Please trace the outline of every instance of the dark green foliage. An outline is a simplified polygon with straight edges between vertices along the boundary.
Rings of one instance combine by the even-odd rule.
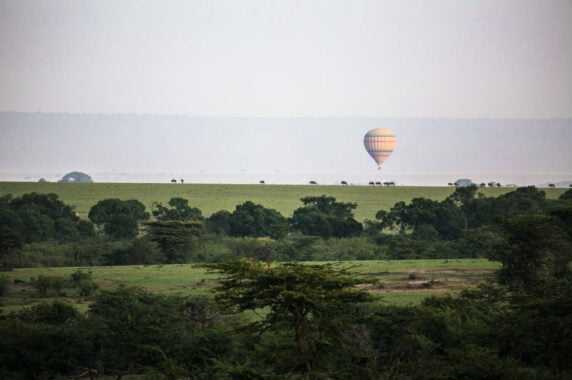
[[[90,209],[88,216],[93,223],[99,226],[104,226],[105,233],[110,233],[115,237],[133,237],[137,235],[134,228],[137,222],[149,219],[149,214],[145,211],[145,207],[140,201],[134,200],[106,199],[99,202]],[[111,224],[115,227],[119,227],[121,231],[117,233],[113,232],[114,228],[109,227],[105,229],[106,224]],[[122,222],[127,226],[121,227]]]
[[[249,201],[237,206],[233,213],[229,217],[228,222],[231,236],[254,237],[271,237],[275,239],[283,238],[288,232],[288,226],[287,219],[275,210],[266,208],[261,205]]]
[[[33,210],[54,220],[61,218],[69,219],[77,222],[79,219],[75,214],[72,207],[63,203],[55,193],[48,194],[28,193],[30,194],[25,194],[20,197],[12,199],[10,203],[11,208],[19,210],[26,209]]]
[[[569,189],[560,196],[559,199],[563,201],[571,201],[572,199],[572,189]]]
[[[562,278],[568,275],[570,271],[569,264],[572,259],[572,242],[567,232],[561,228],[561,222],[545,215],[523,215],[502,221],[500,225],[503,239],[497,243],[491,258],[499,261],[504,265],[499,272],[499,281],[515,291],[530,293],[541,293],[545,288],[547,283],[556,278]]]
[[[231,234],[231,229],[230,225],[231,213],[225,210],[221,210],[214,213],[209,217],[207,218],[205,228],[207,232],[225,236]]]
[[[389,211],[381,211],[362,236],[338,238],[329,235],[352,217],[353,204],[338,203],[330,197],[308,197],[298,216],[329,237],[309,236],[299,229],[285,236],[283,217],[251,202],[238,206],[234,213],[218,212],[206,220],[207,235],[200,221],[163,220],[147,223],[147,235],[128,242],[89,236],[93,230],[54,206],[56,199],[32,196],[12,207],[12,197],[0,197],[0,246],[5,258],[24,264],[63,265],[140,264],[237,259],[207,266],[223,276],[214,301],[209,295],[188,298],[163,296],[125,287],[109,292],[98,292],[89,272],[78,270],[69,278],[40,276],[31,283],[41,296],[61,296],[64,292],[91,297],[90,311],[85,317],[66,303],[43,304],[10,314],[0,314],[0,378],[16,379],[78,377],[91,373],[117,377],[135,373],[153,378],[240,379],[302,378],[345,379],[563,379],[572,378],[572,273],[572,210],[567,196],[547,202],[542,191],[527,187],[497,198],[482,198],[469,187],[440,202],[417,198],[408,204],[400,202]],[[387,306],[365,291],[368,284],[332,267],[295,264],[276,264],[272,261],[456,257],[489,257],[503,264],[496,282],[458,294],[426,298],[419,306]],[[186,210],[185,199],[172,203],[165,213]],[[247,236],[232,235],[232,217]],[[22,244],[29,238],[48,241]],[[383,234],[388,229],[398,229],[401,233]],[[61,238],[74,241],[61,245]]]
[[[80,236],[85,238],[87,237],[91,237],[95,236],[95,231],[94,226],[91,222],[84,220],[80,220],[77,225],[77,229],[79,233]]]
[[[372,300],[371,296],[364,291],[353,288],[357,284],[367,282],[358,280],[344,272],[335,270],[329,266],[312,266],[296,264],[286,264],[270,267],[258,261],[247,259],[240,259],[206,266],[223,274],[216,299],[229,309],[238,311],[267,309],[266,315],[251,327],[271,341],[263,339],[261,344],[270,345],[264,351],[274,353],[273,357],[265,358],[273,363],[273,370],[280,374],[307,374],[312,377],[333,375],[330,369],[337,352],[352,358],[354,353],[350,350],[351,345],[345,333],[351,330],[355,306]],[[276,357],[276,352],[282,355]],[[271,363],[258,363],[266,365]]]
[[[100,287],[92,280],[92,272],[85,272],[78,270],[70,276],[73,286],[79,290],[79,295],[85,297],[91,296]]]
[[[188,200],[179,197],[175,197],[170,199],[168,203],[170,208],[166,207],[159,203],[154,206],[155,209],[152,213],[154,217],[158,220],[194,220],[203,221],[204,219],[201,211],[197,208],[191,208],[188,204]]]
[[[353,218],[353,211],[358,205],[354,203],[337,202],[335,198],[324,195],[317,197],[305,197],[301,199],[304,206],[295,210],[291,219],[290,224],[292,229],[306,235],[320,236],[326,238],[359,236],[363,229],[360,223]]]
[[[408,206],[403,202],[399,202],[394,205],[389,212],[381,211],[376,214],[376,219],[379,221],[377,227],[381,229],[387,228],[392,229],[397,227],[401,234],[411,231],[414,237],[424,240],[454,240],[461,236],[464,225],[463,213],[451,200],[447,200],[440,202],[424,198],[414,198]],[[458,188],[461,189],[467,189],[470,187]]]
[[[187,375],[191,372],[201,374],[201,378],[212,378],[217,371],[211,367],[215,361],[233,360],[235,347],[234,338],[235,333],[226,326],[239,326],[235,320],[224,316],[218,311],[218,307],[205,298],[190,298],[168,297],[151,294],[135,288],[120,288],[114,292],[103,292],[98,295],[95,302],[90,308],[89,316],[98,355],[108,373],[123,374],[149,372],[149,368],[169,378],[176,378]]]
[[[6,253],[11,252],[20,247],[24,243],[36,242],[49,240],[62,241],[74,241],[80,238],[80,228],[85,229],[85,225],[80,226],[81,222],[74,212],[72,207],[64,204],[56,194],[45,194],[29,193],[17,198],[5,196],[0,199],[0,233],[2,237],[0,245],[0,253]]]
[[[54,295],[58,296],[62,295],[62,291],[65,286],[66,282],[64,278],[55,276],[47,276],[41,275],[36,278],[32,278],[31,281],[32,286],[36,289],[37,293],[40,297],[47,297],[51,290]]]
[[[44,303],[36,305],[15,314],[11,317],[26,323],[31,323],[64,324],[70,321],[79,319],[81,314],[71,305],[57,301],[52,302],[54,303]]]
[[[94,339],[98,349],[99,355],[107,370],[111,370],[117,373],[134,373],[142,371],[144,366],[153,367],[158,367],[163,360],[163,354],[168,345],[173,349],[177,349],[177,341],[184,337],[184,330],[176,331],[175,327],[181,327],[183,321],[181,313],[177,311],[178,305],[168,298],[152,295],[138,289],[121,288],[114,292],[103,292],[98,295],[94,304],[90,306],[90,318],[96,327]],[[170,356],[169,350],[166,356]]]
[[[9,282],[8,278],[2,275],[0,277],[0,297],[3,297],[4,295],[7,291],[9,286]]]
[[[106,235],[113,238],[118,239],[132,239],[136,238],[139,232],[139,228],[138,221],[130,215],[120,214],[110,216],[108,220],[105,222],[103,230]]]
[[[59,302],[36,305],[19,313],[14,313],[0,319],[0,335],[2,339],[0,351],[0,376],[7,379],[25,379],[52,378],[59,374],[77,373],[81,367],[89,365],[94,351],[89,338],[89,332],[83,328],[82,317],[72,306]]]
[[[197,237],[202,234],[204,227],[202,222],[198,221],[154,221],[145,223],[145,225],[149,240],[157,244],[165,257],[167,263],[185,263],[191,260],[200,260],[200,257],[193,257],[196,255]]]
[[[112,265],[142,265],[161,264],[165,262],[166,258],[156,242],[150,240],[148,236],[135,239],[129,242],[127,246],[116,248],[107,258],[107,264]]]

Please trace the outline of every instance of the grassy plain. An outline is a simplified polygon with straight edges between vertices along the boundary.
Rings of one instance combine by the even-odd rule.
[[[86,219],[90,208],[100,200],[109,198],[136,199],[140,201],[150,210],[155,202],[166,204],[171,197],[179,197],[188,199],[191,206],[199,208],[206,217],[222,209],[233,211],[237,205],[249,200],[269,208],[275,209],[285,216],[291,216],[292,212],[301,206],[300,198],[307,196],[318,196],[323,195],[334,196],[338,201],[358,203],[355,213],[356,219],[362,222],[367,219],[373,220],[378,210],[388,210],[398,201],[409,202],[412,198],[421,197],[437,200],[443,200],[455,190],[450,187],[395,187],[296,185],[244,185],[222,184],[160,184],[110,183],[75,184],[17,182],[0,182],[0,196],[11,194],[16,197],[29,192],[48,193],[56,193],[67,204],[73,205],[80,216]],[[479,190],[486,196],[495,197],[515,190],[511,188],[483,188]],[[548,198],[556,198],[567,189],[545,189]]]
[[[447,260],[410,260],[348,261],[331,263],[335,268],[347,269],[357,275],[378,279],[378,284],[372,286],[369,290],[383,301],[393,304],[417,304],[422,298],[432,294],[440,294],[455,293],[461,290],[473,287],[492,277],[499,264],[485,259],[449,259]],[[209,293],[217,283],[217,275],[210,273],[194,264],[182,265],[119,266],[109,267],[97,267],[81,268],[83,272],[91,271],[93,279],[101,289],[112,290],[121,285],[139,287],[149,291],[165,294],[196,295]],[[3,297],[0,309],[6,313],[42,302],[51,301],[55,299],[71,303],[85,310],[89,302],[78,296],[76,289],[64,289],[65,296],[50,295],[46,298],[39,298],[29,279],[42,275],[67,278],[79,268],[58,268],[21,268],[5,273],[10,284],[8,293]]]
[[[449,187],[383,187],[355,186],[265,185],[183,184],[117,184],[113,183],[71,184],[16,182],[0,182],[0,196],[11,194],[16,197],[29,192],[56,193],[67,204],[73,205],[80,216],[86,218],[90,208],[100,200],[109,198],[138,199],[150,210],[155,201],[165,204],[174,196],[189,199],[191,206],[200,208],[205,216],[222,209],[232,211],[237,205],[249,200],[277,210],[286,216],[290,216],[295,209],[301,206],[300,197],[326,195],[335,197],[340,201],[357,203],[356,218],[361,221],[374,218],[377,211],[390,209],[398,200],[407,202],[416,197],[423,197],[441,201],[455,190]],[[350,268],[359,275],[375,277],[380,281],[380,285],[369,289],[389,303],[398,304],[418,303],[422,298],[430,294],[454,293],[473,286],[492,277],[499,264],[483,259],[449,260],[409,260],[340,262],[334,264],[343,268]],[[135,286],[168,294],[197,294],[208,292],[216,283],[216,278],[194,265],[165,265],[161,266],[126,266],[85,268],[93,272],[93,277],[102,289],[112,289],[120,285]],[[30,278],[41,275],[67,277],[78,268],[27,268],[5,273],[11,283],[9,292],[2,300],[1,310],[5,312],[46,301],[51,298],[38,298],[30,283]],[[493,197],[510,192],[513,188],[481,188],[483,195]],[[87,303],[68,288],[66,301],[87,309]],[[566,189],[544,189],[549,199],[557,199]]]

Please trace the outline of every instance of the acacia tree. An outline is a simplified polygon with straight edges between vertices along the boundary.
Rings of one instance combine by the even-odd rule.
[[[176,221],[161,221],[145,222],[145,226],[149,239],[157,244],[165,256],[168,263],[187,263],[195,250],[195,245],[197,238],[203,231],[203,223],[199,221]]]
[[[273,366],[289,373],[296,372],[312,376],[319,373],[325,374],[335,366],[334,352],[348,356],[352,356],[350,339],[345,333],[355,320],[352,311],[357,304],[371,301],[372,297],[364,290],[353,287],[369,281],[365,279],[358,280],[344,271],[338,271],[327,265],[321,266],[314,266],[292,263],[270,266],[264,263],[248,259],[238,259],[231,261],[203,265],[224,275],[217,290],[216,299],[231,310],[240,312],[249,310],[254,311],[267,310],[260,321],[253,323],[254,330],[261,334],[274,334],[279,337],[287,337],[273,350],[285,353],[282,357],[288,363],[273,363]]]

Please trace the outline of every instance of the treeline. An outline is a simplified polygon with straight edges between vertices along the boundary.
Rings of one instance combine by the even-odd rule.
[[[6,267],[147,264],[209,262],[245,257],[269,261],[308,261],[383,259],[450,258],[490,257],[490,243],[498,241],[504,225],[519,216],[526,218],[542,216],[551,231],[565,230],[570,224],[570,189],[557,200],[547,200],[544,192],[533,187],[525,187],[495,198],[483,197],[476,187],[459,187],[443,201],[415,197],[410,203],[398,202],[389,210],[380,210],[373,221],[358,222],[352,213],[358,204],[341,202],[330,196],[306,197],[301,199],[302,205],[289,217],[250,201],[237,205],[234,211],[221,210],[205,218],[200,209],[191,206],[188,199],[172,198],[167,205],[155,203],[150,213],[138,200],[104,199],[90,209],[87,220],[81,220],[74,212],[72,206],[64,204],[55,194],[28,194],[15,198],[8,195],[0,198],[0,266]]]

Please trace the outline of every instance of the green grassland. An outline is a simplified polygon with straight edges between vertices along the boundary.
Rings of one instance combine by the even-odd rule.
[[[361,221],[374,218],[377,211],[390,209],[397,201],[408,201],[419,196],[441,201],[455,190],[449,187],[398,187],[337,186],[281,185],[135,184],[96,183],[92,184],[72,184],[13,182],[0,182],[0,196],[10,194],[17,196],[30,192],[55,193],[67,204],[73,205],[80,216],[86,218],[90,208],[100,200],[109,198],[138,199],[150,210],[154,202],[166,204],[171,197],[189,198],[191,206],[200,208],[205,216],[222,209],[231,211],[239,204],[249,200],[277,210],[286,216],[290,216],[295,209],[301,206],[300,197],[326,195],[335,196],[338,201],[357,203],[356,218]],[[492,277],[499,264],[483,259],[475,259],[455,260],[420,260],[362,261],[333,263],[341,268],[349,268],[358,275],[369,276],[379,279],[379,285],[369,289],[388,302],[396,304],[418,303],[426,295],[449,293],[472,287]],[[135,286],[167,294],[197,294],[208,292],[216,283],[216,278],[194,265],[165,265],[161,266],[124,266],[87,268],[93,272],[93,278],[102,289],[112,289],[120,285]],[[5,312],[48,300],[37,297],[29,279],[38,275],[67,277],[78,268],[28,268],[5,273],[11,284],[8,294],[2,300],[2,310]],[[514,190],[510,188],[481,188],[482,195],[491,197],[498,196]],[[65,298],[67,302],[78,303],[85,309],[87,304],[78,297],[75,290],[67,289]],[[548,199],[557,199],[566,189],[544,189]]]
[[[368,289],[378,297],[380,301],[399,305],[419,303],[423,297],[434,294],[450,294],[473,287],[492,277],[499,264],[485,259],[451,259],[447,260],[410,260],[348,261],[331,263],[335,268],[346,269],[359,276],[375,279],[379,282]],[[177,265],[123,266],[80,268],[85,272],[91,272],[93,279],[102,290],[112,290],[122,285],[139,287],[148,291],[165,294],[189,296],[210,293],[217,283],[217,276],[194,264]],[[81,309],[86,310],[90,300],[80,297],[75,289],[65,288],[62,295],[50,294],[46,297],[39,297],[30,280],[42,276],[69,278],[79,268],[59,267],[57,268],[20,268],[4,273],[10,284],[7,294],[3,297],[0,309],[4,312],[13,311],[42,302],[47,302],[56,299],[76,305]],[[323,265],[325,263],[307,263]]]
[[[109,198],[130,199],[137,199],[150,210],[155,201],[165,205],[171,197],[181,197],[187,199],[192,207],[198,207],[206,217],[222,209],[233,211],[236,205],[249,201],[261,204],[265,207],[275,209],[285,216],[291,216],[292,212],[301,206],[300,198],[307,196],[318,196],[323,195],[334,196],[338,201],[358,203],[358,207],[355,211],[355,216],[358,221],[373,220],[378,210],[389,210],[398,200],[407,202],[416,197],[422,197],[437,200],[443,200],[455,190],[450,187],[400,187],[342,186],[278,185],[243,185],[221,184],[158,184],[110,183],[74,184],[18,182],[0,182],[0,196],[10,194],[17,196],[32,192],[57,194],[65,203],[73,206],[81,217],[86,218],[90,208],[100,200]],[[513,191],[513,188],[483,188],[479,190],[486,196],[493,197]],[[555,199],[567,189],[545,189],[548,198]]]

